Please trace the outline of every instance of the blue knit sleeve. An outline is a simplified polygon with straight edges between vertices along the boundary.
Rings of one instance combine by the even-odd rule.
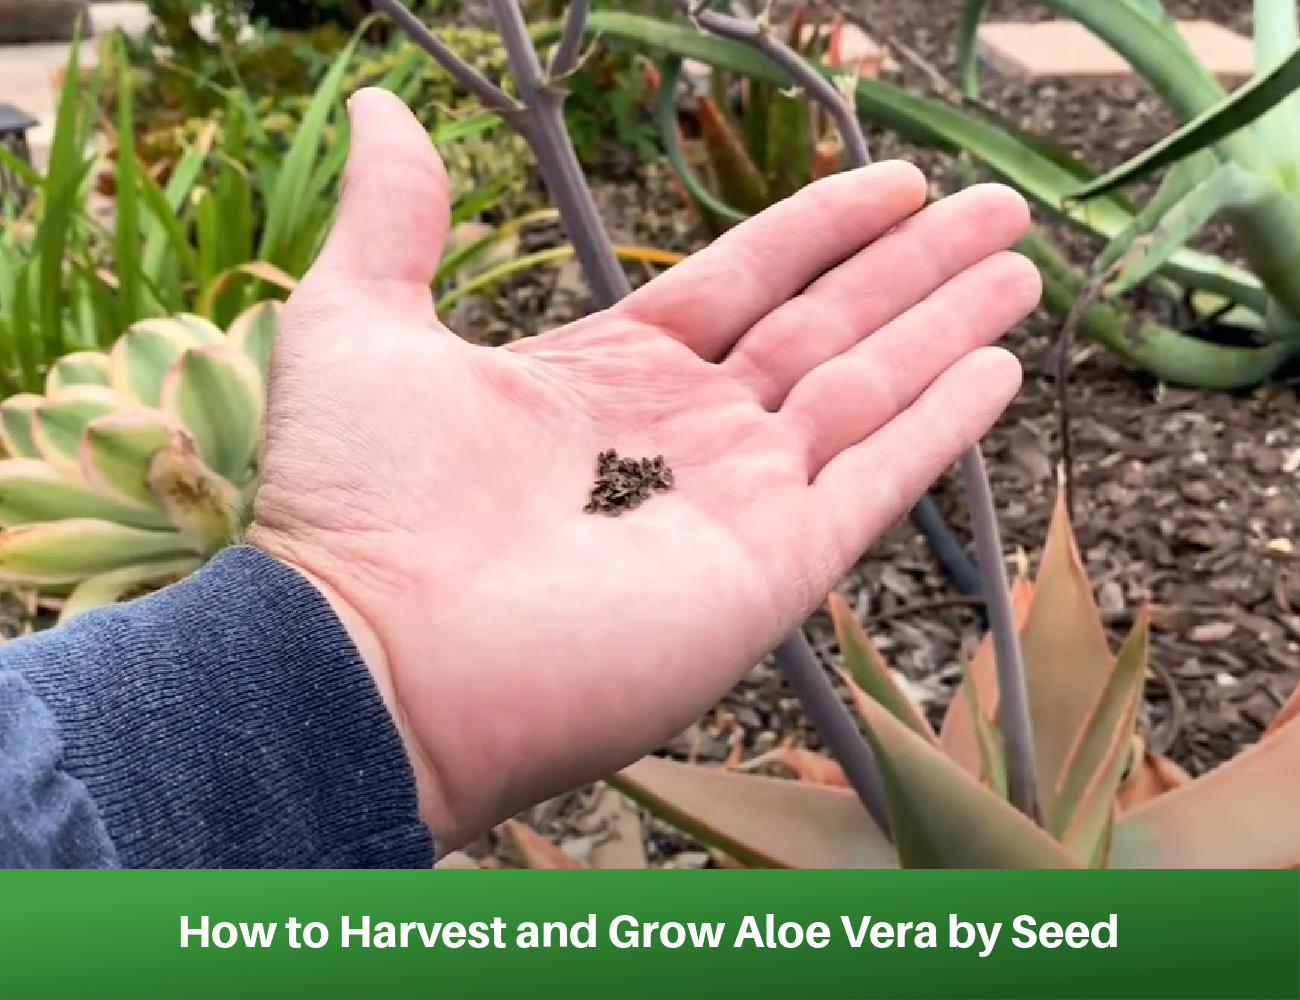
[[[170,588],[132,602],[84,614],[65,626],[0,645],[0,867],[326,868],[431,866],[433,838],[418,816],[413,774],[395,726],[354,646],[319,590],[294,570],[255,549],[240,546],[223,552],[200,571]]]

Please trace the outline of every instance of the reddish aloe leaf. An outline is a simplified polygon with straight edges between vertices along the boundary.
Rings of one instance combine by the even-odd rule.
[[[903,868],[1079,868],[1073,857],[1023,814],[1004,801],[875,702],[868,702],[865,706],[866,731],[887,790],[892,831]]]
[[[856,706],[861,713],[861,700],[864,695],[884,706],[891,714],[936,747],[937,740],[928,722],[907,695],[899,689],[883,660],[847,603],[839,594],[832,593],[828,600],[829,609],[848,677],[846,678]]]
[[[646,757],[609,779],[609,783],[659,817],[752,868],[897,868],[897,856],[892,846],[873,823],[852,792],[814,783],[735,773],[718,768],[686,764],[655,757]]]
[[[1064,491],[1059,491],[1034,592],[1034,600],[1021,636],[1038,771],[1040,798],[1049,828],[1055,828],[1056,794],[1072,750],[1114,667],[1100,615],[1069,522]]]
[[[990,718],[983,713],[977,700],[974,684],[969,682],[970,669],[963,669],[963,681],[957,694],[967,702],[968,718],[973,722],[973,733],[978,755],[978,771],[976,776],[1002,798],[1008,796],[1005,750],[1000,733]]]
[[[1284,868],[1300,866],[1300,796],[1294,793],[1295,775],[1300,772],[1300,727],[1290,725],[1207,774],[1133,808],[1116,822],[1110,865],[1115,868]]]
[[[1161,755],[1154,754],[1146,747],[1140,736],[1135,736],[1133,754],[1136,763],[1118,791],[1117,802],[1120,816],[1145,803],[1192,781],[1192,777],[1172,760]]]
[[[800,4],[794,10],[791,17],[787,41],[787,45],[797,53],[802,53],[805,36],[805,29],[807,9],[805,4]]]
[[[520,821],[511,819],[504,822],[501,828],[510,839],[527,867],[533,869],[584,869],[588,866],[566,855],[561,849]]]
[[[1104,836],[1115,807],[1115,798],[1129,759],[1139,703],[1148,663],[1150,611],[1144,605],[1116,661],[1115,667],[1076,744],[1066,762],[1049,831],[1060,838],[1084,860],[1094,855],[1098,838]]]
[[[1075,830],[1075,836],[1100,833],[1111,810],[1128,761],[1144,679],[1147,675],[1148,641],[1151,634],[1151,610],[1144,606],[1115,661],[1115,667],[1065,763],[1056,794],[1057,805],[1047,831],[1070,843],[1066,830]],[[1092,856],[1092,843],[1087,843],[1084,856]]]
[[[842,162],[843,148],[843,143],[838,134],[817,141],[814,147],[811,170],[811,181],[817,181],[840,171]]]
[[[966,669],[966,676],[951,702],[940,730],[940,744],[947,755],[972,775],[981,775],[980,753],[973,717],[970,710],[971,694],[986,720],[994,719],[998,704],[995,664],[991,637],[986,635]],[[1018,576],[1012,584],[1011,597],[1014,622],[1018,630],[1023,629],[1033,598],[1033,584]]]
[[[793,772],[798,780],[819,784],[845,788],[850,787],[840,765],[828,756],[801,748],[786,746],[766,753],[748,762],[743,769],[750,770],[768,763],[776,762]]]
[[[707,97],[701,97],[698,103],[699,116],[702,138],[718,188],[718,196],[726,204],[742,212],[755,215],[769,206],[769,194],[765,180],[746,148],[742,139],[717,104]]]
[[[828,32],[826,52],[822,61],[829,67],[838,68],[842,65],[842,51],[843,20],[842,15],[836,13]]]

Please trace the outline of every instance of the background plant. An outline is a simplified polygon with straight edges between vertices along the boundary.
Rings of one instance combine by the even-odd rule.
[[[959,103],[915,93],[881,79],[861,78],[852,83],[853,100],[861,120],[894,132],[911,143],[961,157],[1015,187],[1055,217],[1091,235],[1110,241],[1137,225],[1140,208],[1114,190],[1098,191],[1082,202],[1076,196],[1101,174],[1055,142],[1023,130],[980,102]],[[1134,316],[1123,301],[1112,298],[1086,302],[1078,317],[1080,330],[1130,364],[1170,382],[1216,389],[1230,389],[1253,385],[1279,368],[1292,351],[1287,341],[1257,343],[1202,339],[1189,331],[1228,300],[1248,303],[1231,317],[1250,329],[1268,309],[1259,280],[1248,270],[1216,256],[1178,245],[1167,257],[1156,275],[1192,292],[1197,309],[1186,333],[1145,316]],[[623,39],[659,56],[698,60],[718,70],[787,87],[793,81],[788,71],[751,47],[660,18],[611,11],[592,14],[589,31]],[[1044,279],[1044,303],[1061,321],[1067,319],[1089,283],[1089,274],[1076,269],[1041,228],[1034,230],[1016,247],[1036,262]],[[1096,5],[1096,10],[1144,5],[1162,17],[1155,0],[1125,0],[1121,3]],[[809,63],[826,79],[836,76],[833,68],[814,60]]]
[[[192,312],[223,326],[257,300],[283,296],[310,265],[328,230],[347,149],[348,127],[341,99],[353,48],[341,52],[295,123],[269,123],[241,90],[226,92],[223,113],[166,157],[147,164],[138,145],[124,59],[107,59],[88,81],[69,75],[63,83],[48,171],[42,177],[9,157],[8,165],[23,171],[37,195],[29,210],[0,232],[0,380],[7,393],[39,390],[53,361],[71,351],[107,348],[137,320]],[[516,258],[508,248],[522,225],[538,216],[526,214],[496,224],[469,226],[489,210],[497,211],[510,176],[499,179],[459,176],[452,220],[464,241],[453,242],[434,283],[438,295],[462,294],[467,280],[483,288],[485,267],[495,280],[538,262],[536,258]],[[456,170],[458,145],[500,130],[497,116],[482,113],[445,123],[431,135]],[[117,99],[107,152],[92,149],[99,86],[109,73],[117,80]],[[97,186],[112,191],[112,221],[98,218],[90,197]],[[393,68],[377,83],[401,91],[409,78],[409,63]]]
[[[677,95],[682,76],[682,59],[666,59],[662,78],[651,68],[650,76],[657,92],[656,119],[664,148],[687,198],[715,236],[733,224],[761,211],[817,179],[839,171],[843,165],[843,141],[825,109],[801,90],[786,90],[768,82],[738,77],[719,71],[709,73],[708,92],[690,95],[699,138],[693,142],[682,140]],[[841,69],[839,57],[841,23],[838,17],[831,24],[808,23],[805,6],[796,7],[785,30],[787,47],[802,58],[820,60],[833,69]]]
[[[49,369],[42,394],[20,393],[0,402],[0,437],[9,456],[0,465],[0,582],[66,595],[60,620],[182,577],[239,536],[246,519],[255,483],[265,398],[265,381],[279,303],[272,301],[255,306],[235,319],[227,332],[195,315],[136,322],[106,352],[80,351],[63,356]]]

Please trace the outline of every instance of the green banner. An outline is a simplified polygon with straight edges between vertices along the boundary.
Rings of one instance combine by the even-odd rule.
[[[440,870],[436,871],[136,872],[0,872],[0,998],[234,999],[239,998],[664,998],[1032,998],[1036,1000],[1300,998],[1300,874],[1295,872],[985,871],[841,871],[593,872]]]

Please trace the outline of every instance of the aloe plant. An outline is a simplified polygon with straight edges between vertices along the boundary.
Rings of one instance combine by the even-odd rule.
[[[1080,330],[1130,364],[1171,382],[1213,389],[1235,389],[1253,385],[1272,374],[1295,353],[1296,340],[1284,335],[1290,323],[1272,302],[1268,274],[1285,264],[1263,264],[1258,273],[1172,240],[1160,252],[1154,277],[1190,294],[1200,315],[1214,315],[1231,305],[1230,321],[1242,330],[1242,344],[1213,342],[1151,320],[1136,321],[1116,295],[1105,296],[1080,314]],[[918,145],[969,157],[1060,219],[1106,241],[1150,232],[1151,210],[1134,205],[1111,185],[1089,190],[1101,173],[1046,138],[1026,132],[974,99],[958,105],[910,92],[884,80],[863,78],[850,81],[858,116]],[[592,14],[586,30],[633,44],[664,57],[698,60],[720,71],[780,86],[794,83],[786,69],[754,48],[671,21],[628,13],[603,11]],[[1118,0],[1114,4],[1073,0],[1067,5],[1090,26],[1111,18],[1116,23],[1114,43],[1123,52],[1143,52],[1150,63],[1166,58],[1175,69],[1159,73],[1160,89],[1181,71],[1198,80],[1176,107],[1191,115],[1194,94],[1209,108],[1223,89],[1204,71],[1185,67],[1189,54],[1177,32],[1157,43],[1167,21],[1156,0]],[[1063,321],[1089,285],[1092,276],[1073,267],[1039,229],[1016,247],[1038,265],[1045,284],[1044,304]],[[1297,72],[1289,59],[1245,92],[1235,113],[1253,112]],[[811,60],[823,78],[843,77],[833,67]],[[552,38],[555,30],[543,25],[536,34],[540,42]],[[1260,1],[1271,24],[1275,13],[1269,0]],[[1276,235],[1290,211],[1279,222],[1264,223]],[[1242,218],[1241,207],[1227,211],[1230,220]]]
[[[719,866],[763,868],[1279,868],[1300,866],[1300,800],[1279,793],[1300,765],[1300,688],[1282,709],[1259,742],[1198,780],[1147,747],[1137,730],[1138,710],[1148,663],[1148,613],[1142,608],[1119,652],[1112,653],[1077,549],[1062,494],[1058,499],[1036,580],[1015,582],[1014,608],[1024,650],[1044,822],[1040,828],[1007,803],[1005,755],[996,724],[1000,701],[989,638],[975,652],[938,730],[933,729],[885,664],[846,602],[833,596],[830,609],[844,663],[841,675],[885,778],[891,830],[886,836],[850,792],[837,764],[815,752],[782,747],[743,765],[700,765],[647,756],[609,781],[660,819],[677,826],[712,848]],[[508,832],[529,867],[578,867],[517,823]],[[768,762],[781,764],[793,779],[750,773]]]
[[[843,168],[844,141],[824,108],[808,95],[798,91],[790,92],[764,81],[739,78],[734,81],[720,71],[710,75],[710,93],[695,95],[694,110],[701,138],[689,147],[680,137],[675,96],[683,60],[667,59],[662,77],[651,64],[646,73],[658,94],[657,117],[663,143],[687,199],[698,211],[714,235],[786,197],[810,183]],[[822,60],[830,68],[838,68],[842,22],[838,16],[825,28],[807,21],[806,6],[796,8],[785,31],[788,49],[802,58]]]
[[[1300,99],[1293,94],[1300,85],[1300,21],[1295,0],[1255,0],[1255,77],[1230,95],[1195,55],[1159,0],[1125,0],[1104,4],[1065,0],[1042,0],[1045,6],[1079,22],[1125,58],[1185,124],[1130,161],[1072,192],[1082,205],[1164,167],[1169,167],[1155,196],[1112,241],[1096,263],[1095,278],[1111,300],[1163,270],[1173,254],[1211,220],[1221,216],[1233,230],[1239,249],[1257,279],[1253,288],[1222,288],[1206,303],[1219,310],[1236,309],[1236,318],[1255,332],[1260,354],[1279,364],[1300,351],[1300,161]],[[959,73],[966,97],[978,99],[976,34],[987,0],[966,0],[958,42]]]
[[[0,436],[8,457],[0,461],[0,582],[66,595],[60,620],[185,575],[238,536],[252,498],[265,402],[265,377],[280,303],[273,300],[253,306],[224,331],[197,315],[137,321],[107,352],[82,351],[63,356],[48,371],[44,394],[22,393],[0,402]]]

